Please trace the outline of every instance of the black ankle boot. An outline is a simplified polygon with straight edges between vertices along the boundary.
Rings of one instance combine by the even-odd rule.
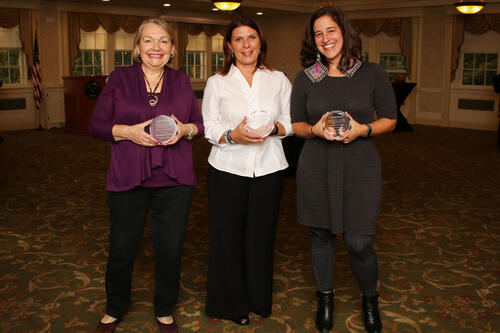
[[[366,332],[371,333],[380,333],[382,330],[382,325],[378,308],[378,300],[379,294],[369,297],[365,296],[362,296],[362,307],[364,318],[364,323]]]
[[[333,298],[334,292],[324,293],[320,291],[317,291],[318,301],[318,308],[316,318],[316,325],[319,332],[324,333],[328,333],[332,329],[333,325],[333,318],[334,302]]]

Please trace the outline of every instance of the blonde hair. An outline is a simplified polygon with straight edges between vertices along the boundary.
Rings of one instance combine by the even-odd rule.
[[[137,62],[142,62],[135,49],[140,43],[142,34],[144,28],[147,24],[152,23],[156,24],[162,28],[168,33],[169,37],[170,40],[173,45],[175,45],[175,40],[173,36],[173,33],[168,23],[165,21],[161,19],[157,18],[146,18],[141,24],[138,29],[134,38],[134,44],[133,59]],[[168,62],[170,62],[172,58],[170,58]]]

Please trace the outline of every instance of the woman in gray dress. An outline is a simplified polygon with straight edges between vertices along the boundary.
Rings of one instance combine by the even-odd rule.
[[[295,78],[291,99],[291,115],[293,129],[296,135],[306,139],[298,164],[297,175],[297,209],[299,223],[310,226],[312,238],[311,252],[313,269],[318,289],[318,310],[316,318],[316,326],[320,332],[329,332],[333,325],[333,292],[332,279],[335,261],[334,242],[336,235],[342,235],[350,257],[351,267],[362,293],[362,306],[366,332],[381,332],[382,326],[378,309],[378,272],[376,254],[373,247],[373,240],[380,203],[382,184],[380,160],[371,136],[393,131],[396,121],[396,105],[393,90],[384,69],[375,63],[364,63],[360,61],[361,42],[342,12],[334,7],[324,7],[314,13],[307,27],[300,59],[304,68]],[[332,110],[345,110],[350,118],[351,128],[345,132],[335,133],[324,126],[327,112]],[[376,112],[378,120],[373,120]]]

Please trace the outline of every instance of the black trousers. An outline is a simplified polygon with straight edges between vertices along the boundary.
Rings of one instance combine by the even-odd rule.
[[[260,177],[251,178],[239,176],[217,170],[213,167],[209,167],[207,180],[210,215],[210,250],[208,272],[206,310],[207,316],[226,319],[236,319],[251,312],[267,317],[271,314],[273,283],[273,255],[276,225],[285,174],[281,171]]]
[[[182,245],[188,221],[188,215],[193,193],[193,186],[178,186],[174,187],[152,188],[139,187],[123,192],[108,192],[108,203],[110,211],[111,228],[109,238],[110,246],[106,274],[106,294],[107,298],[106,313],[114,317],[121,317],[126,311],[130,303],[130,298],[133,266],[142,238],[148,212],[151,208],[154,248],[156,257],[154,310],[156,316],[161,317],[171,315],[177,300],[179,288]]]

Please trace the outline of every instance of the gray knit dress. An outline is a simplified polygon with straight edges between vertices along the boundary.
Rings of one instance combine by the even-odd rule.
[[[299,157],[296,177],[297,189],[297,211],[299,224],[331,230],[335,235],[347,232],[372,236],[375,232],[382,190],[382,180],[380,159],[372,138],[360,138],[348,144],[335,141],[331,142],[320,138],[307,139]],[[393,89],[383,68],[377,64],[364,62],[352,77],[326,77],[318,83],[313,83],[302,70],[295,76],[291,99],[291,123],[304,122],[314,125],[325,112],[332,110],[345,110],[358,122],[362,124],[372,122],[375,114],[380,118],[397,119],[396,104]]]

